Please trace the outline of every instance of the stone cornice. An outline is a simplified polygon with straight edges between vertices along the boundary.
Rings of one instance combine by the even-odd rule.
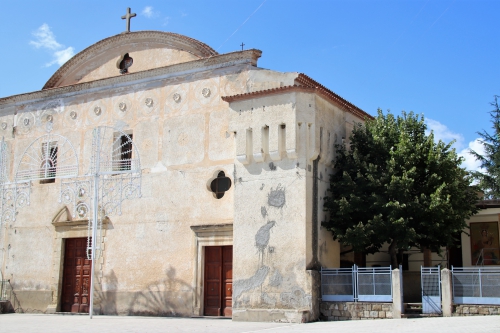
[[[122,85],[126,85],[140,83],[144,81],[159,80],[175,76],[183,75],[198,72],[208,71],[238,65],[242,65],[246,64],[256,66],[258,58],[262,55],[261,50],[251,49],[247,50],[229,53],[210,57],[192,61],[124,75],[66,86],[48,89],[0,98],[0,107],[10,104],[29,102],[35,102],[49,98],[61,98],[65,95],[83,94],[92,91],[93,89],[112,88]]]
[[[221,232],[228,231],[232,232],[233,228],[233,223],[228,223],[224,224],[219,224],[199,225],[194,225],[189,227],[198,235],[207,234],[205,233]]]
[[[206,44],[192,38],[182,35],[174,33],[158,31],[139,31],[137,32],[123,33],[110,37],[104,39],[88,47],[74,56],[56,71],[43,87],[43,89],[47,89],[56,87],[59,81],[76,67],[84,62],[89,60],[96,55],[116,46],[128,43],[153,42],[167,46],[171,48],[188,52],[200,58],[205,58],[217,55],[219,54]]]

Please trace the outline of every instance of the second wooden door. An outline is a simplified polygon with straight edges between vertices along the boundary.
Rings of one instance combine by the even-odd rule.
[[[204,288],[204,314],[208,316],[219,316],[232,317],[232,246],[211,246],[205,248],[205,265]]]

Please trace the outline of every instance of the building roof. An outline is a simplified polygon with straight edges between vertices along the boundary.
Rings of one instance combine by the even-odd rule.
[[[373,119],[373,116],[372,116],[335,93],[308,76],[304,74],[300,73],[295,79],[294,85],[292,85],[276,88],[257,91],[229,96],[223,96],[222,99],[227,102],[230,102],[249,99],[262,96],[292,92],[306,92],[315,93],[331,102],[342,110],[353,114],[361,119]]]
[[[500,200],[496,199],[493,199],[489,200],[480,200],[476,203],[476,207],[481,208],[479,209],[496,208],[500,208]]]

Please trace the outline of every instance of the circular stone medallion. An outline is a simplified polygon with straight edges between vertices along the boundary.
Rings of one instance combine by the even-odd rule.
[[[118,106],[119,109],[123,112],[125,112],[127,109],[127,104],[124,102],[120,102]]]
[[[203,88],[202,93],[203,96],[207,98],[209,97],[211,92],[209,88]]]

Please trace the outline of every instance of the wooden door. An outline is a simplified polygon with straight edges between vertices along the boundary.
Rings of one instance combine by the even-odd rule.
[[[63,271],[63,285],[61,301],[61,312],[89,313],[89,309],[90,295],[89,296],[91,275],[91,260],[87,259],[86,251],[87,245],[87,238],[71,238],[65,240],[64,266]]]
[[[232,246],[212,246],[210,247],[205,247],[205,266],[204,289],[204,315],[211,316],[221,316],[232,317]]]

